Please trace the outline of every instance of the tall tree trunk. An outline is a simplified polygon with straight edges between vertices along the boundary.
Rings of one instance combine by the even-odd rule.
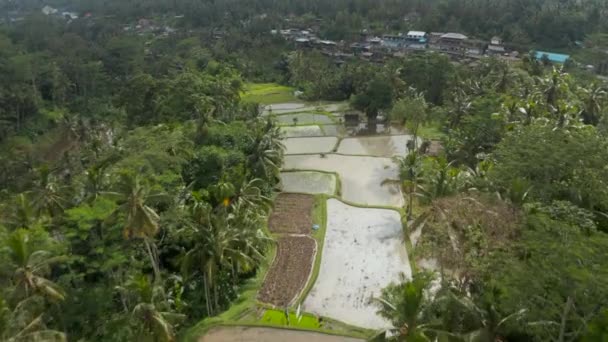
[[[557,341],[560,342],[564,342],[565,340],[565,332],[567,320],[567,316],[572,305],[572,298],[568,297],[564,307],[564,310],[562,314],[560,326],[559,336]]]
[[[206,305],[207,313],[208,317],[212,316],[212,312],[210,298],[209,287],[207,278],[207,274],[203,274],[203,278],[204,292]]]
[[[160,281],[161,277],[160,275],[160,271],[156,254],[153,250],[154,247],[149,238],[144,238],[144,243],[146,247],[149,258],[153,268],[154,276],[154,280],[155,282]]]

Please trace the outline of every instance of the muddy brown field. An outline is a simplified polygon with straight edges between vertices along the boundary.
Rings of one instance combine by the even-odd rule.
[[[210,330],[206,335],[199,339],[199,342],[282,342],[286,341],[295,342],[362,342],[363,340],[347,337],[322,334],[315,332],[299,331],[283,329],[270,328],[250,327],[218,327]]]
[[[295,299],[305,286],[313,267],[316,250],[316,244],[315,240],[307,236],[286,236],[278,239],[277,243],[278,245],[277,254],[273,264],[267,274],[263,285],[259,293],[258,297],[260,301],[280,307],[288,306]]]
[[[312,226],[312,218],[311,216],[314,199],[313,195],[285,193],[280,193],[275,200],[275,206],[269,220],[269,230],[274,233],[299,234],[307,234],[311,232]]]

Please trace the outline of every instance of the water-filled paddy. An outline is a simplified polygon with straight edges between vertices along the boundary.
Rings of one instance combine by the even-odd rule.
[[[332,135],[330,134],[324,134],[320,126],[316,125],[312,125],[308,126],[282,126],[280,129],[287,138],[294,137],[311,137],[315,136]]]
[[[299,171],[295,172],[282,172],[281,175],[282,190],[285,192],[305,193],[312,194],[323,194],[332,195],[336,192],[337,181],[336,176],[328,173],[311,171]]]
[[[400,214],[395,210],[360,208],[347,205],[336,199],[328,199],[327,204],[327,226],[319,275],[316,282],[304,303],[304,309],[309,312],[334,318],[349,324],[373,329],[386,328],[391,324],[376,314],[377,307],[369,302],[371,296],[379,296],[381,289],[393,282],[399,281],[401,272],[407,277],[411,277],[411,269],[404,245]]]
[[[330,153],[335,147],[338,141],[338,137],[302,137],[298,138],[286,138],[283,142],[286,148],[285,152],[287,155],[292,154],[326,153]]]
[[[329,116],[323,114],[307,113],[296,113],[292,114],[287,114],[277,115],[276,118],[279,123],[285,125],[294,125],[294,118],[297,119],[296,124],[300,125],[321,124],[329,124],[333,122]]]
[[[368,205],[402,207],[404,202],[399,186],[393,182],[385,182],[385,180],[398,180],[398,169],[395,163],[389,158],[358,156],[349,156],[329,154],[324,156],[316,155],[286,155],[283,170],[297,169],[304,170],[318,170],[338,173],[341,180],[341,190],[343,199],[357,204]]]
[[[407,142],[413,139],[411,135],[392,135],[390,136],[371,136],[351,137],[343,139],[341,142],[337,152],[342,154],[363,155],[380,156],[384,157],[403,156],[407,153]]]

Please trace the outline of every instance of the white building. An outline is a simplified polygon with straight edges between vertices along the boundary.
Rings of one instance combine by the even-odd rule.
[[[46,15],[56,14],[58,11],[58,10],[52,7],[47,5],[42,8],[42,13]]]
[[[426,36],[426,32],[420,31],[409,31],[406,36],[409,39],[416,39],[414,40],[424,39]]]

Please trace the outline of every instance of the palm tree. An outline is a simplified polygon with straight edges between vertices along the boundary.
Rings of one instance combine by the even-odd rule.
[[[406,281],[403,277],[401,284],[392,284],[382,290],[380,298],[374,298],[374,301],[378,307],[378,314],[391,322],[393,327],[387,331],[388,334],[392,340],[412,342],[425,341],[431,341],[432,337],[443,333],[438,329],[436,324],[431,323],[431,317],[428,311],[431,306],[432,300],[427,293],[432,283],[433,277],[430,273],[416,273],[411,280]]]
[[[127,302],[136,303],[131,311],[132,324],[136,327],[136,335],[138,340],[160,341],[165,342],[175,341],[174,325],[183,320],[186,316],[169,311],[170,307],[167,301],[163,288],[157,284],[152,284],[146,275],[140,275],[131,278],[125,285],[125,287],[116,287],[124,298],[125,297]]]
[[[7,246],[9,250],[11,259],[16,268],[14,272],[15,290],[18,297],[25,298],[29,297],[34,294],[39,294],[49,299],[56,301],[60,301],[64,300],[65,296],[62,290],[54,283],[50,280],[44,277],[50,273],[50,265],[64,259],[64,256],[53,256],[50,251],[38,249],[33,249],[29,239],[29,232],[23,229],[20,229],[13,232],[7,240]]]
[[[15,228],[21,228],[30,227],[40,220],[36,215],[35,209],[26,194],[22,193],[15,197],[13,205],[8,207],[4,212],[6,212],[6,216],[1,219],[8,225]]]
[[[166,195],[159,193],[152,193],[146,184],[140,180],[139,175],[126,174],[122,174],[118,187],[116,192],[106,192],[105,194],[116,198],[119,205],[108,219],[111,222],[117,219],[119,215],[124,215],[124,223],[123,234],[126,239],[138,238],[143,240],[148,255],[155,275],[155,280],[160,280],[160,268],[154,238],[159,231],[159,222],[160,218],[154,209],[147,204],[153,201],[157,201],[166,198]]]
[[[182,271],[187,276],[198,272],[202,277],[208,315],[213,315],[219,307],[219,299],[217,278],[220,272],[228,271],[232,274],[234,283],[239,273],[249,271],[257,266],[263,258],[263,251],[269,239],[260,228],[263,219],[262,212],[257,205],[253,206],[244,198],[240,198],[232,203],[229,208],[215,213],[208,203],[195,199],[194,203],[189,206],[189,213],[190,225],[185,233],[187,238],[194,242],[192,248],[185,253],[182,262]]]
[[[113,155],[97,163],[84,172],[86,177],[83,183],[84,195],[85,200],[89,203],[93,202],[107,190],[108,180],[107,169],[117,160],[118,156],[117,155]]]
[[[582,116],[584,124],[597,125],[603,113],[604,106],[605,102],[606,104],[607,94],[606,90],[601,84],[595,83],[588,88],[580,88],[580,95],[582,99],[583,105]]]
[[[410,221],[413,215],[413,208],[414,196],[418,194],[419,187],[423,178],[423,174],[422,159],[418,151],[413,151],[408,153],[408,155],[404,157],[395,157],[394,160],[398,165],[400,172],[400,178],[402,181],[404,191],[408,194],[407,215],[407,220]]]
[[[31,199],[33,207],[38,217],[43,214],[47,214],[51,217],[54,217],[62,212],[63,212],[65,202],[61,194],[63,187],[54,181],[51,170],[48,167],[44,166],[38,169],[39,175],[39,179],[37,180],[35,189],[31,190],[26,193]]]
[[[458,127],[463,118],[468,114],[472,103],[469,96],[461,89],[454,92],[452,100],[452,104],[448,113],[449,115],[448,122],[449,120],[449,127],[453,129],[454,128]]]
[[[464,311],[464,315],[468,318],[469,323],[476,327],[472,330],[466,332],[460,335],[463,340],[467,342],[497,342],[504,341],[503,337],[506,332],[506,325],[514,321],[519,321],[523,319],[527,311],[526,309],[522,309],[507,315],[503,315],[496,309],[495,304],[497,300],[495,291],[490,291],[490,293],[480,299],[480,304],[476,304],[469,296],[465,295],[458,296],[452,289],[448,289],[445,298],[449,304],[454,305],[456,310],[460,309]],[[528,325],[532,323],[525,323]],[[517,324],[521,325],[521,322]]]
[[[249,165],[255,178],[260,178],[266,180],[274,181],[278,179],[284,151],[285,148],[281,141],[281,133],[279,127],[275,125],[273,121],[268,118],[266,122],[258,121],[255,134],[252,142],[253,148],[250,154],[249,161]]]
[[[41,341],[51,341],[60,342],[67,341],[66,335],[59,331],[48,329],[44,323],[44,313],[39,314],[41,304],[36,295],[18,302],[14,308],[10,308],[4,299],[0,298],[0,340],[8,342]]]

